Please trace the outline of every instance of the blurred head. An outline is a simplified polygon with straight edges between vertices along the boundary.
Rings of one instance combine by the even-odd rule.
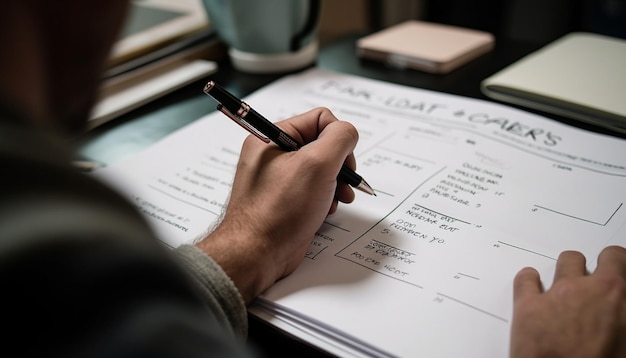
[[[82,0],[8,0],[0,4],[0,100],[3,105],[21,113],[30,120],[43,126],[67,132],[74,132],[83,127],[94,104],[101,75],[112,47],[124,22],[129,5],[127,0],[108,0],[104,1]]]

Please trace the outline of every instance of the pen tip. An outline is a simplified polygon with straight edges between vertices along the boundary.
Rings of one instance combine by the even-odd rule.
[[[377,196],[373,188],[364,180],[362,180],[356,188],[368,194],[375,196]]]

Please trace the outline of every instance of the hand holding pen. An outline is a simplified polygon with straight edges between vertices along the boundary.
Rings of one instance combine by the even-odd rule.
[[[352,124],[337,119],[329,109],[316,108],[277,123],[282,128],[302,143],[307,143],[298,150],[287,153],[276,145],[266,143],[251,135],[246,137],[242,145],[228,201],[219,224],[205,239],[196,245],[216,261],[235,283],[246,302],[250,301],[274,282],[294,271],[310,251],[312,242],[328,216],[337,210],[339,203],[351,203],[357,194],[348,184],[337,181],[337,174],[344,163],[354,169],[355,159],[352,153],[358,141],[358,132]],[[227,126],[232,125],[224,119],[214,118]]]
[[[285,151],[294,151],[298,150],[303,146],[298,141],[261,115],[244,102],[234,96],[218,85],[215,82],[211,81],[205,85],[204,92],[212,97],[219,102],[217,109],[219,110],[238,124],[260,139],[267,143],[272,141]],[[362,191],[371,195],[375,195],[374,191],[368,183],[360,176],[351,169],[344,165],[339,172],[338,179]]]

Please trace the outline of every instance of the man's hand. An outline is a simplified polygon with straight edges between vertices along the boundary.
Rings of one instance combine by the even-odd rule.
[[[626,357],[626,249],[618,246],[612,246],[604,249],[599,256],[597,268],[593,274],[586,273],[585,258],[581,253],[573,251],[562,252],[558,259],[554,280],[550,289],[543,293],[538,272],[531,268],[524,268],[516,276],[514,282],[514,309],[511,336],[511,346],[510,350],[512,358],[538,357]]]
[[[355,170],[355,161],[352,154],[358,139],[358,132],[351,124],[339,121],[328,109],[318,108],[278,123],[279,127],[305,146],[294,152],[285,152],[274,144],[267,144],[250,135],[243,144],[231,194],[224,218],[216,230],[196,245],[212,257],[226,271],[240,291],[245,301],[249,302],[277,280],[293,272],[303,259],[315,233],[319,229],[327,215],[335,211],[339,201],[348,203],[354,200],[355,194],[348,185],[337,181],[337,176],[343,164]]]

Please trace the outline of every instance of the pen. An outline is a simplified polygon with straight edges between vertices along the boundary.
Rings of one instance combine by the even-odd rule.
[[[209,81],[204,88],[204,92],[215,99],[219,103],[217,109],[241,126],[260,139],[267,143],[272,141],[285,151],[297,151],[302,145],[292,137],[264,117],[253,109],[246,103],[231,94],[213,81]],[[338,178],[340,180],[359,190],[371,195],[376,195],[373,189],[363,178],[351,169],[344,165],[341,169]]]

